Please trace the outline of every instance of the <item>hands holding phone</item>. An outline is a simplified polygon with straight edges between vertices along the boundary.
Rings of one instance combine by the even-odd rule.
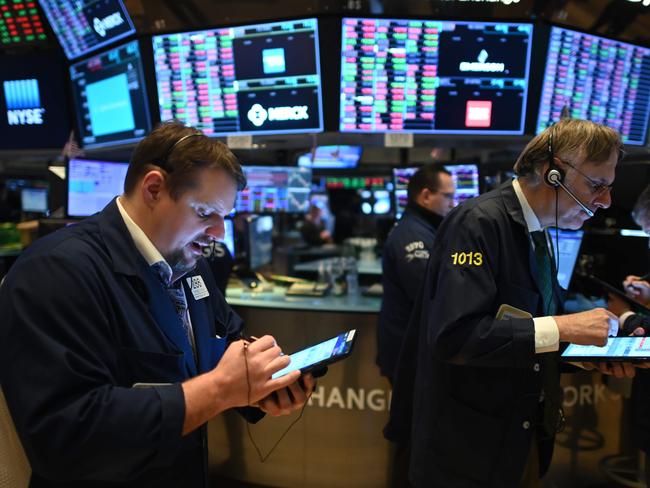
[[[650,304],[650,283],[647,281],[648,277],[647,275],[641,277],[634,275],[629,275],[624,279],[623,286],[627,295],[645,305]]]

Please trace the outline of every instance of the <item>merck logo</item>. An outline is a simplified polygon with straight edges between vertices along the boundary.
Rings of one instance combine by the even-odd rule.
[[[3,81],[4,92],[7,108],[7,118],[9,126],[22,125],[42,125],[45,109],[41,107],[38,80],[34,79],[27,79],[23,80]]]
[[[272,121],[302,120],[306,120],[309,118],[307,105],[299,106],[271,107],[267,109],[260,104],[255,103],[250,109],[247,114],[248,119],[257,127],[262,126],[267,120]]]
[[[482,49],[479,54],[477,58],[477,62],[461,62],[458,69],[462,72],[505,72],[505,64],[503,63],[486,62],[489,56],[486,50]]]
[[[108,16],[103,19],[95,18],[93,20],[93,26],[95,31],[102,37],[106,36],[107,31],[120,25],[124,23],[124,20],[119,12],[116,12]]]

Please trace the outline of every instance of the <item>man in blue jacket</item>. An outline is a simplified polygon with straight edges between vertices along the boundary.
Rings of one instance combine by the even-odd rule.
[[[13,420],[33,470],[31,486],[177,486],[207,487],[207,455],[206,422],[229,408],[255,406],[244,413],[254,422],[265,411],[273,415],[285,414],[303,406],[314,385],[311,376],[300,381],[298,372],[276,379],[270,377],[290,362],[270,335],[251,343],[238,340],[242,321],[227,305],[201,255],[203,247],[223,235],[224,218],[233,208],[236,192],[246,185],[239,163],[225,145],[175,121],[160,125],[135,148],[125,181],[125,192],[95,216],[35,242],[18,260],[0,287],[0,379]]]

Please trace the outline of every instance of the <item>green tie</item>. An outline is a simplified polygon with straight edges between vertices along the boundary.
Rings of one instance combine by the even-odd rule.
[[[563,416],[561,405],[562,394],[559,385],[558,352],[552,352],[539,354],[542,378],[542,386],[544,394],[544,400],[542,425],[546,435],[553,436],[560,426]],[[535,254],[538,271],[538,279],[543,301],[543,310],[544,316],[551,316],[555,314],[557,309],[553,294],[553,284],[551,258],[548,248],[546,237],[542,230],[530,233],[535,247]]]

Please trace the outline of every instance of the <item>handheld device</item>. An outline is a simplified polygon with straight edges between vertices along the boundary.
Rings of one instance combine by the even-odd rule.
[[[604,347],[570,344],[561,355],[561,360],[568,362],[601,362],[605,361],[610,362],[645,362],[650,361],[650,337],[643,337],[636,336],[632,337],[610,337]]]
[[[290,355],[291,363],[285,368],[272,375],[272,378],[275,379],[296,370],[306,373],[346,358],[351,353],[356,337],[356,329],[352,329],[339,335],[317,344],[305,348]]]

